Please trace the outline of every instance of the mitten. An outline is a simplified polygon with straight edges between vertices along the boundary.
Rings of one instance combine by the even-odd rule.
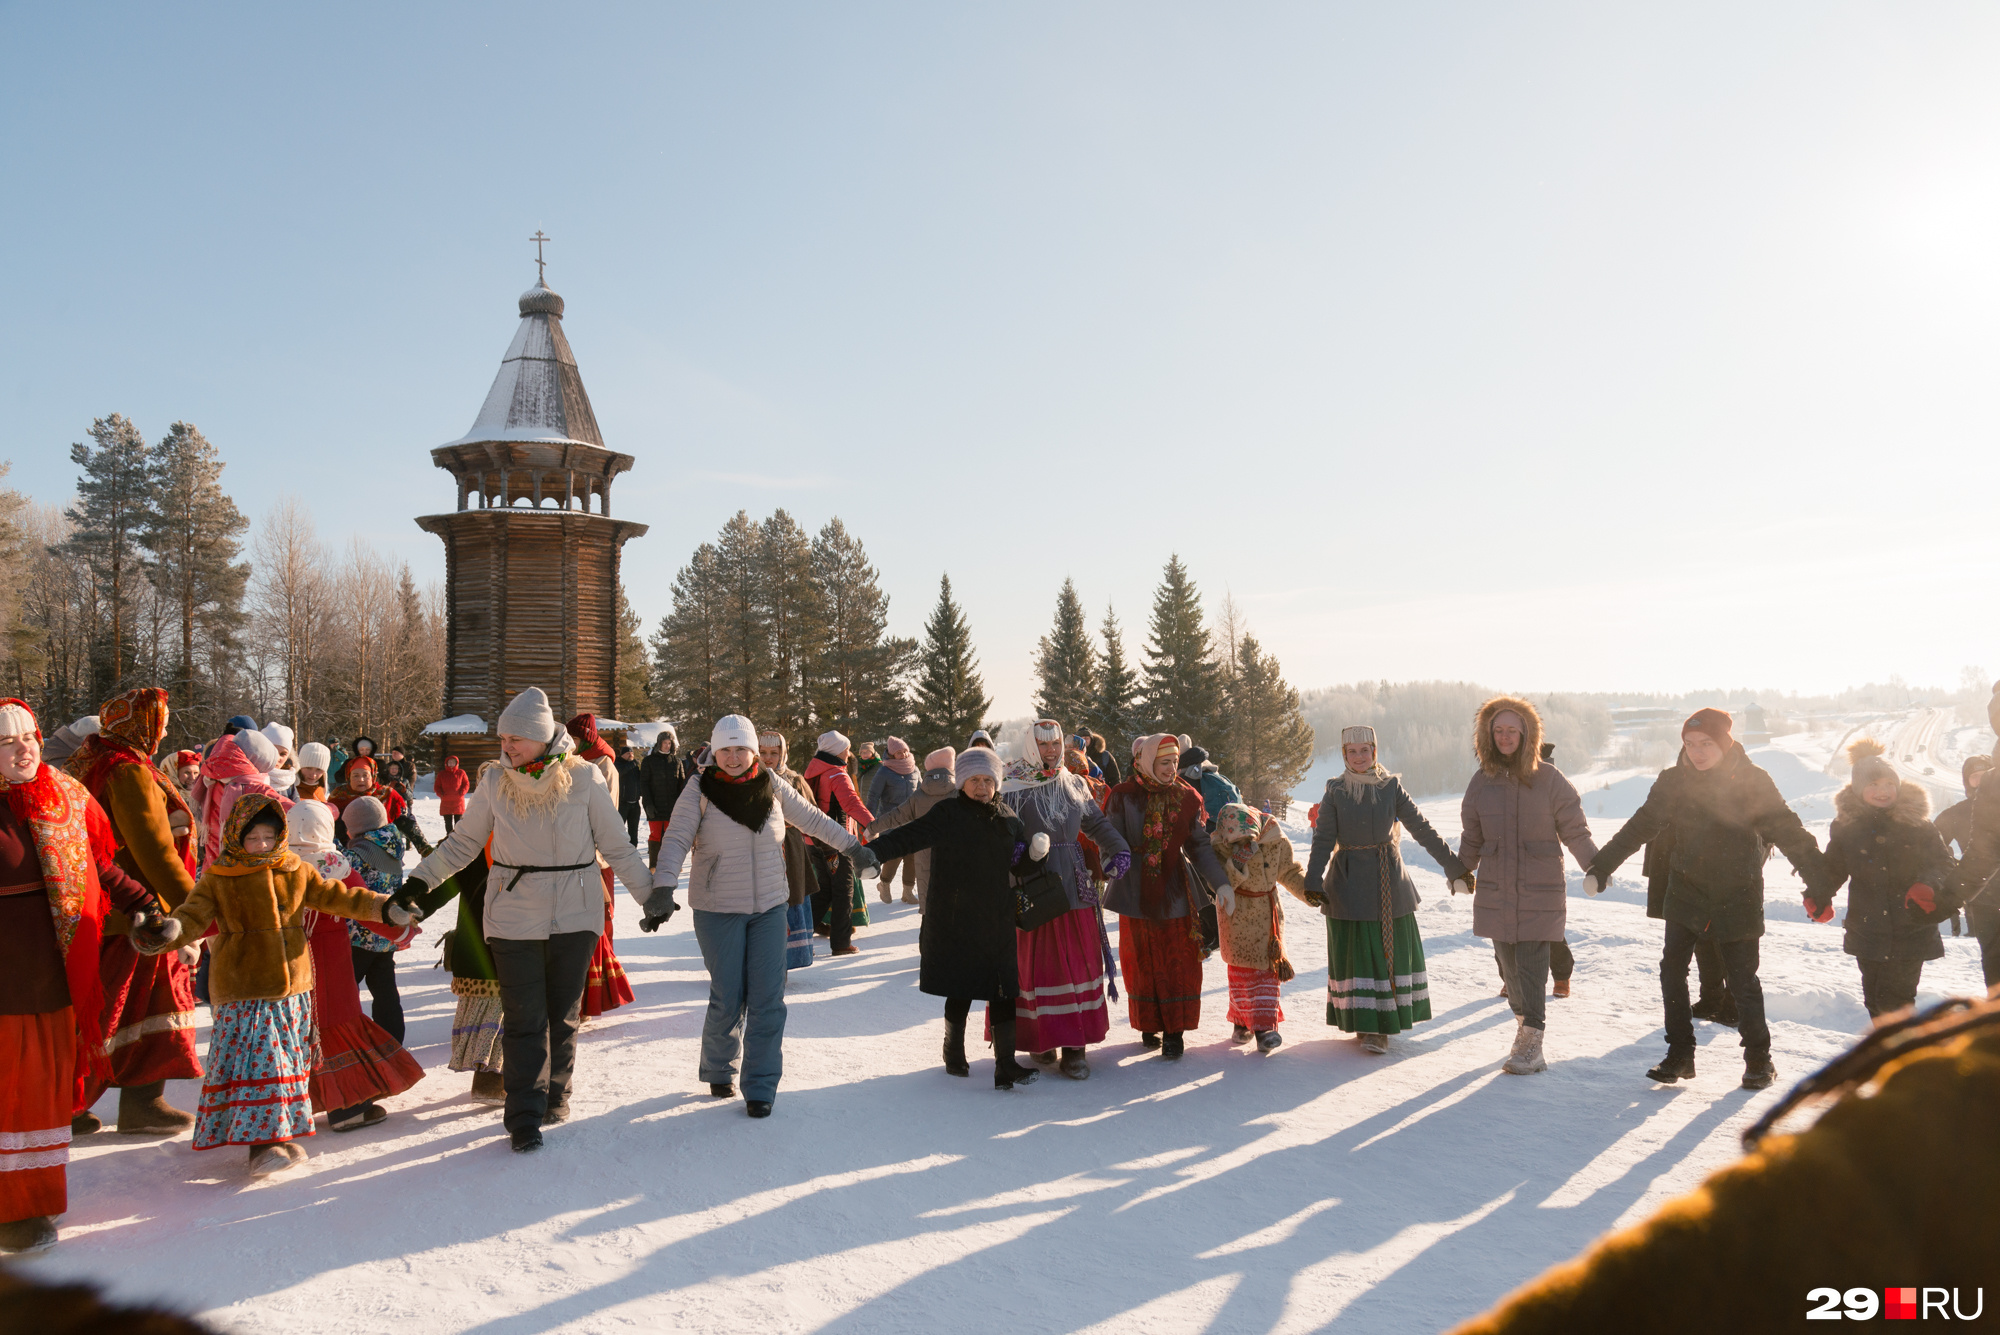
[[[1906,891],[1905,904],[1926,916],[1936,911],[1936,893],[1931,886],[1921,883],[1915,883]]]
[[[1129,873],[1133,857],[1129,851],[1121,851],[1112,855],[1103,867],[1104,874],[1107,880],[1118,880]]]
[[[416,913],[414,909],[398,903],[393,899],[384,904],[382,911],[383,921],[399,927],[406,927],[416,920]]]
[[[650,933],[657,931],[659,926],[669,920],[680,907],[675,897],[675,888],[673,884],[656,885],[645,901],[640,925],[642,931]]]
[[[1047,856],[1050,844],[1049,836],[1044,832],[1037,832],[1030,840],[1028,846],[1028,856],[1031,861],[1040,862]]]
[[[430,892],[432,888],[424,879],[412,873],[406,875],[401,886],[390,899],[390,904],[414,917],[417,911],[419,899]],[[389,920],[385,906],[385,921],[408,922],[409,918]]]
[[[847,853],[858,872],[880,867],[880,859],[866,844],[858,843]]]
[[[1465,880],[1455,879],[1449,883],[1450,892],[1454,895],[1475,893],[1469,877]]]
[[[1583,885],[1586,895],[1594,897],[1602,894],[1608,885],[1608,878],[1593,871],[1588,871],[1584,878]]]
[[[1804,908],[1810,920],[1817,923],[1826,923],[1831,921],[1834,915],[1834,910],[1831,902],[1821,903],[1808,895],[1801,898]]]
[[[150,956],[161,954],[173,945],[182,933],[182,926],[179,920],[170,916],[164,917],[142,913],[133,917],[132,939],[135,947],[139,952]]]

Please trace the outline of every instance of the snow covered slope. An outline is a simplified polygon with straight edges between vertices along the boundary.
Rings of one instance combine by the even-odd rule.
[[[585,1029],[572,1117],[534,1157],[508,1153],[495,1110],[466,1100],[469,1077],[445,1071],[452,1004],[430,930],[402,960],[412,1048],[431,1073],[378,1129],[312,1138],[304,1167],[253,1185],[238,1153],[102,1134],[77,1144],[63,1243],[29,1265],[36,1274],[106,1280],[120,1294],[169,1297],[231,1331],[525,1335],[539,1331],[870,1332],[1418,1332],[1447,1326],[1733,1158],[1739,1133],[1780,1091],[1743,1092],[1735,1033],[1704,1024],[1697,1081],[1654,1087],[1642,1074],[1663,1052],[1657,978],[1659,926],[1645,918],[1636,860],[1602,900],[1571,899],[1576,996],[1550,1002],[1548,1074],[1518,1078],[1497,1073],[1513,1030],[1487,946],[1414,845],[1406,845],[1421,888],[1435,1018],[1376,1059],[1323,1025],[1324,931],[1290,903],[1288,941],[1300,975],[1287,989],[1286,1045],[1268,1058],[1229,1045],[1220,959],[1208,965],[1202,1026],[1177,1064],[1142,1051],[1121,1007],[1086,1084],[1051,1076],[1008,1095],[990,1089],[990,1055],[976,1046],[971,1080],[940,1070],[941,1003],[916,992],[916,910],[873,905],[861,955],[792,973],[786,1079],[772,1119],[749,1122],[740,1102],[711,1100],[695,1074],[706,981],[686,913],[650,937],[621,893],[617,940],[639,1000]],[[1857,974],[1835,927],[1807,924],[1782,861],[1773,862],[1764,967],[1782,1086],[1841,1048],[1864,1023]],[[1925,997],[1977,988],[1976,946],[1948,938],[1946,958],[1926,968]],[[1456,837],[1456,801],[1426,807],[1441,832]],[[1618,826],[1610,813],[1593,820],[1600,841]]]

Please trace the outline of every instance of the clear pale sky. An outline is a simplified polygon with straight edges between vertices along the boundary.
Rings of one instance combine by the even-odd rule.
[[[12,485],[55,503],[74,485],[66,450],[96,415],[125,412],[153,439],[185,417],[225,452],[230,489],[253,520],[287,491],[303,496],[335,543],[357,533],[440,578],[443,548],[410,520],[454,504],[427,451],[469,427],[512,334],[539,227],[551,234],[549,277],[608,444],[637,456],[612,508],[653,528],[626,551],[627,587],[651,629],[676,569],[735,509],[847,520],[882,569],[896,630],[915,635],[946,570],[968,609],[1000,716],[1027,710],[1030,653],[1069,574],[1095,615],[1115,601],[1136,652],[1161,564],[1177,550],[1210,596],[1232,590],[1295,684],[1443,676],[1527,689],[1831,688],[1890,675],[1948,684],[1966,663],[2000,669],[1996,441],[2000,421],[2000,14],[1991,4],[1812,4],[1650,6],[1263,4],[589,6],[0,6],[0,174],[11,309],[0,330],[0,388]]]

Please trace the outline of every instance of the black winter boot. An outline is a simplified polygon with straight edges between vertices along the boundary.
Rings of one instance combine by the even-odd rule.
[[[648,870],[657,870],[657,864],[661,840],[648,840],[647,846],[648,854]]]
[[[1741,1084],[1743,1088],[1757,1090],[1767,1088],[1773,1083],[1776,1073],[1768,1049],[1751,1049],[1746,1052],[1746,1065]]]
[[[1670,1048],[1668,1054],[1658,1065],[1647,1072],[1647,1078],[1658,1082],[1667,1083],[1694,1078],[1696,1071],[1693,1051],[1689,1050]]]
[[[996,1090],[1010,1090],[1016,1086],[1032,1084],[1040,1074],[1034,1068],[1021,1066],[1016,1059],[1014,1046],[1016,1024],[1014,1020],[993,1022],[995,1062],[994,1086]]]
[[[1161,1054],[1164,1059],[1172,1060],[1179,1059],[1184,1053],[1184,1040],[1182,1032],[1166,1032],[1162,1038]]]
[[[969,1064],[965,1049],[966,1022],[947,1020],[942,1052],[945,1068],[948,1074],[961,1077],[969,1077]]]

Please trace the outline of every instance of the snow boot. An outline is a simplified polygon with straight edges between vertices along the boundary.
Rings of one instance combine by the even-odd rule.
[[[1663,1083],[1671,1083],[1694,1078],[1696,1071],[1694,1055],[1691,1050],[1670,1048],[1666,1057],[1656,1066],[1646,1073],[1648,1079]]]
[[[942,1053],[945,1069],[950,1076],[969,1077],[969,1064],[965,1049],[966,1021],[947,1021]]]
[[[835,947],[830,950],[830,954],[834,956],[848,956],[860,954],[860,948],[852,944],[841,947]]]
[[[73,1115],[71,1125],[72,1137],[94,1134],[102,1129],[103,1123],[92,1111],[87,1109]]]
[[[1185,1051],[1183,1034],[1179,1032],[1168,1032],[1163,1035],[1161,1045],[1161,1054],[1163,1059],[1176,1060],[1182,1057]]]
[[[1518,1028],[1510,1056],[1504,1061],[1501,1069],[1506,1073],[1520,1075],[1540,1072],[1546,1070],[1547,1064],[1543,1054],[1544,1030],[1523,1024]]]
[[[1086,1061],[1084,1047],[1066,1047],[1061,1050],[1059,1070],[1062,1075],[1073,1080],[1087,1080],[1090,1075],[1090,1069]]]
[[[761,1119],[768,1118],[773,1110],[773,1103],[769,1101],[749,1100],[746,1104],[746,1111],[748,1116],[753,1119]]]
[[[1275,1051],[1282,1043],[1282,1037],[1278,1030],[1258,1031],[1255,1036],[1257,1048],[1266,1054]]]
[[[1014,1048],[1016,1021],[1009,1020],[993,1022],[995,1064],[994,1085],[996,1090],[1007,1091],[1018,1085],[1032,1084],[1040,1073],[1033,1068],[1020,1065],[1016,1059]]]
[[[919,903],[918,898],[913,889],[906,887],[902,893],[901,898],[901,902],[905,904],[914,905]]]
[[[1141,1037],[1143,1049],[1155,1049],[1161,1046],[1161,1039],[1159,1034],[1154,1032],[1142,1032]]]
[[[387,1111],[372,1102],[334,1110],[329,1113],[329,1129],[336,1132],[349,1132],[378,1124],[387,1119]]]
[[[263,1177],[292,1167],[298,1160],[293,1158],[283,1142],[248,1147],[247,1172],[251,1177]]]
[[[880,902],[884,904],[888,904],[892,902],[892,889],[887,883],[878,883],[878,890]]]
[[[662,840],[648,839],[647,846],[648,866],[649,870],[656,870],[659,852]]]
[[[1741,1083],[1744,1089],[1760,1090],[1768,1087],[1773,1083],[1776,1073],[1768,1049],[1751,1049],[1746,1054],[1746,1067]]]
[[[563,1124],[567,1120],[569,1109],[569,1093],[567,1088],[550,1090],[546,1110],[542,1118],[542,1126]]]
[[[1029,1053],[1029,1059],[1038,1065],[1046,1067],[1055,1066],[1059,1060],[1058,1052],[1054,1049]]]
[[[505,1093],[503,1072],[498,1071],[475,1070],[470,1093],[471,1098],[478,1103],[501,1104],[505,1102]]]
[[[1361,1044],[1366,1051],[1374,1055],[1381,1055],[1386,1053],[1388,1049],[1388,1035],[1377,1032],[1363,1032],[1360,1036]]]
[[[524,1127],[510,1132],[510,1146],[515,1153],[527,1153],[537,1151],[543,1147],[543,1139],[539,1127]]]
[[[1248,1027],[1241,1024],[1233,1024],[1232,1033],[1231,1043],[1240,1044],[1248,1042],[1252,1039],[1252,1032]]]
[[[144,1085],[120,1088],[117,1130],[125,1134],[174,1135],[192,1128],[196,1120],[194,1115],[172,1107],[164,1101],[164,1080]]]
[[[1571,996],[1571,979],[1555,979],[1552,985],[1552,991],[1555,998],[1567,998]]]
[[[733,1098],[737,1094],[733,1082],[723,1081],[725,1082],[710,1082],[709,1089],[712,1096],[718,1098]]]
[[[51,1217],[37,1216],[0,1224],[0,1253],[30,1253],[44,1251],[54,1246],[59,1235]]]

